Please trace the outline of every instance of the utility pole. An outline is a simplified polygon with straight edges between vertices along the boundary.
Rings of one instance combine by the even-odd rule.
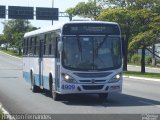
[[[54,0],[52,0],[52,8],[54,8]],[[53,18],[52,20],[52,26],[53,24]]]
[[[94,20],[96,20],[96,12],[97,10],[95,8],[94,13]],[[94,4],[96,7],[97,3],[96,5],[96,0],[94,0]]]

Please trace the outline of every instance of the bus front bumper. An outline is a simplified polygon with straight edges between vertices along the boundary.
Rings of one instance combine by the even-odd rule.
[[[113,83],[97,84],[79,84],[65,83],[67,82],[62,83],[60,90],[60,92],[58,93],[63,94],[73,94],[86,93],[90,94],[97,93],[104,93],[117,92],[121,92],[122,90],[122,81],[120,80],[119,82]]]

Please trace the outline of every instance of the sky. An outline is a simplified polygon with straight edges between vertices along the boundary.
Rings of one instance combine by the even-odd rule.
[[[38,7],[52,7],[52,0],[0,0],[0,5],[5,5],[7,8],[8,10],[8,6],[21,6]],[[67,9],[71,7],[75,7],[79,2],[86,2],[89,0],[53,0],[54,2],[53,1],[54,5],[54,8],[59,8],[59,12],[63,12]],[[42,20],[44,21],[40,20],[29,20],[33,26],[38,27],[45,27],[51,25],[52,22],[50,21]],[[54,21],[53,24],[61,23],[62,22],[69,21],[69,18],[61,17],[60,17],[58,21]],[[2,19],[0,18],[0,35],[3,31],[3,24],[1,22],[6,21],[4,20],[9,20],[7,19]],[[7,16],[6,18],[8,18]]]

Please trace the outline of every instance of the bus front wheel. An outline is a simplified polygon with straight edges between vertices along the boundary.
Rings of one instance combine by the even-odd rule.
[[[55,92],[55,91],[52,90],[52,97],[55,101],[59,101],[61,97],[61,95],[60,94]]]
[[[33,73],[31,71],[31,88],[32,92],[37,92],[37,88],[38,89],[36,85],[35,84],[35,79]]]

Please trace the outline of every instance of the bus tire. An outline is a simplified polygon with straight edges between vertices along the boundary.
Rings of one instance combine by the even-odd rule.
[[[55,91],[52,90],[52,97],[55,101],[59,101],[61,99],[61,95],[60,94],[55,92]]]
[[[31,83],[31,88],[32,92],[37,92],[37,86],[35,84],[35,79],[32,71],[30,75]]]
[[[106,100],[108,97],[108,93],[100,93],[98,94],[100,99],[101,100]]]
[[[49,87],[51,96],[55,101],[59,101],[61,99],[61,95],[55,92],[55,90],[53,88],[53,79],[51,73],[49,76]]]
[[[52,75],[50,73],[49,75],[49,94],[52,95],[53,83]]]

